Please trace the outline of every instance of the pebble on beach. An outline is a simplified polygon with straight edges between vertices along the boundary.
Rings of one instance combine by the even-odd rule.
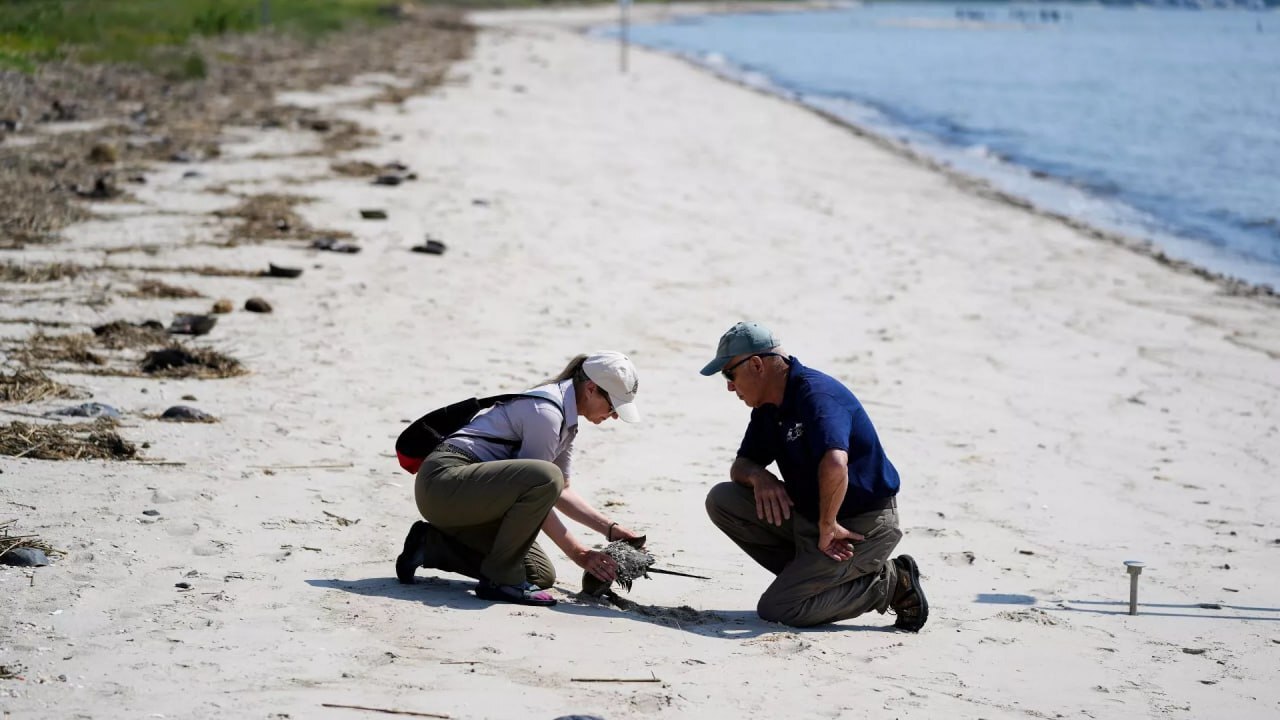
[[[387,219],[388,215],[386,211],[381,209],[360,209],[360,218],[372,220],[383,220]]]
[[[232,300],[223,298],[216,301],[212,307],[211,312],[217,314],[226,314],[232,312],[234,309],[234,304]]]
[[[205,412],[193,407],[182,405],[175,405],[165,410],[160,419],[173,422],[190,422],[209,423],[216,422],[216,418]]]
[[[40,567],[49,565],[49,559],[45,553],[38,549],[27,547],[17,547],[0,556],[0,564],[27,567]]]
[[[271,313],[273,310],[272,306],[264,299],[257,297],[252,297],[245,301],[244,309],[251,312],[260,313]]]

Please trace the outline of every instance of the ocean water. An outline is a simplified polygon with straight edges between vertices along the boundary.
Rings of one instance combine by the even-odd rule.
[[[1280,13],[1239,10],[1193,10],[1041,4],[879,3],[831,10],[777,14],[712,15],[631,27],[631,41],[688,57],[718,71],[834,113],[863,128],[899,140],[967,174],[980,177],[1047,210],[1071,215],[1099,227],[1150,240],[1170,255],[1243,280],[1280,289]],[[597,32],[616,35],[615,26]]]

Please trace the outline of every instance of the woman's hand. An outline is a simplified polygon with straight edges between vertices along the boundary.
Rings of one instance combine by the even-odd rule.
[[[614,523],[606,529],[605,536],[607,541],[628,540],[633,540],[644,536],[624,526]]]
[[[573,558],[576,564],[601,581],[608,583],[616,579],[617,567],[615,562],[610,556],[603,552],[595,550],[584,550]]]

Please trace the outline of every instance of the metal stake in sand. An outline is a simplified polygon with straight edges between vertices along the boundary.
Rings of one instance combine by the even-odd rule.
[[[1137,615],[1138,579],[1145,565],[1142,561],[1124,561],[1124,563],[1130,576],[1130,590],[1129,615]]]

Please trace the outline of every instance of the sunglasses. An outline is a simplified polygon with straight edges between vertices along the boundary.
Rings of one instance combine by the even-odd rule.
[[[604,389],[597,384],[596,389],[609,405],[611,413],[617,412],[616,411],[609,395]]]
[[[726,368],[722,369],[721,373],[727,381],[734,382],[734,372],[737,368],[751,359],[757,357],[784,357],[781,354],[772,352],[754,353]]]

